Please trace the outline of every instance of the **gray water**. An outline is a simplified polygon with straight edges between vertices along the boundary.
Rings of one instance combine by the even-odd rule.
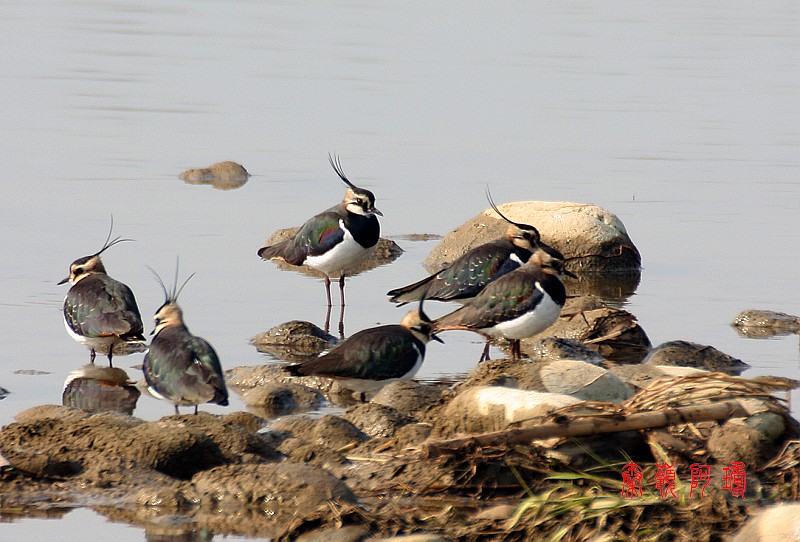
[[[348,285],[347,333],[403,318],[382,293],[425,276],[420,263],[437,241],[411,242],[401,236],[414,233],[444,234],[486,207],[484,191],[487,184],[498,202],[533,199],[595,203],[619,215],[643,256],[642,282],[624,307],[636,316],[654,344],[679,338],[711,345],[754,366],[745,376],[769,374],[800,378],[798,336],[763,340],[741,339],[729,325],[740,310],[754,308],[800,314],[797,279],[800,250],[800,9],[796,2],[605,3],[534,2],[509,5],[346,2],[3,2],[0,7],[4,195],[0,201],[3,246],[0,320],[5,353],[0,360],[0,385],[12,393],[0,402],[0,424],[10,423],[16,413],[38,404],[58,403],[67,374],[88,361],[88,352],[66,335],[60,313],[70,261],[101,248],[113,213],[116,234],[137,240],[110,249],[103,257],[109,274],[133,287],[148,325],[163,296],[145,265],[170,278],[178,255],[185,273],[198,273],[180,296],[189,328],[215,345],[226,368],[270,362],[247,343],[250,336],[293,318],[323,323],[326,302],[321,282],[262,262],[254,253],[273,230],[298,224],[341,200],[343,188],[327,162],[327,153],[338,153],[350,179],[376,193],[384,236],[395,237],[406,252],[397,262],[353,279]],[[85,509],[56,520],[28,519],[2,525],[3,538],[32,540],[145,539],[143,529],[113,524]],[[482,340],[468,333],[450,333],[446,345],[432,345],[419,379],[456,379],[473,368]],[[254,175],[242,188],[226,191],[185,184],[176,177],[181,171],[224,160],[240,162]],[[152,420],[171,413],[171,405],[142,397],[134,415]],[[117,361],[135,379],[141,354]],[[243,408],[237,397],[230,407],[202,407],[217,414]]]

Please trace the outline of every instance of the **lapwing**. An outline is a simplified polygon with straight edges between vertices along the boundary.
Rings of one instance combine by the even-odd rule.
[[[187,283],[194,275],[190,275],[179,289],[177,285],[178,275],[177,267],[173,289],[169,292],[157,273],[153,272],[165,295],[165,302],[156,312],[154,318],[156,324],[149,350],[144,359],[143,370],[149,393],[157,398],[171,401],[174,405],[176,414],[179,414],[179,406],[194,406],[194,414],[198,411],[197,404],[212,403],[228,406],[228,394],[219,358],[212,346],[205,340],[191,334],[184,322],[182,310],[177,303],[177,298]]]
[[[415,283],[389,291],[390,300],[400,305],[421,299],[423,295],[428,299],[463,302],[475,297],[488,284],[527,262],[532,252],[541,242],[538,230],[533,226],[511,221],[499,211],[487,189],[487,197],[493,209],[509,226],[503,237],[473,248],[455,260],[447,267]]]
[[[294,237],[271,246],[265,246],[258,250],[258,255],[263,259],[281,259],[293,265],[304,265],[322,272],[325,276],[325,282],[328,308],[332,305],[330,289],[330,276],[339,276],[341,306],[345,305],[344,287],[346,274],[357,264],[370,255],[379,239],[380,233],[380,225],[376,215],[383,216],[375,206],[375,197],[371,191],[357,187],[344,174],[339,159],[329,155],[329,161],[339,177],[348,187],[341,203],[307,220]]]
[[[94,254],[77,259],[70,266],[70,275],[57,284],[69,282],[71,286],[65,298],[63,310],[65,326],[71,337],[90,349],[90,362],[94,362],[97,353],[108,355],[109,368],[113,366],[112,358],[114,354],[123,355],[138,351],[143,351],[145,341],[143,324],[134,294],[128,286],[110,277],[107,273],[100,256],[107,249],[119,243],[132,240],[119,237],[112,239],[113,217],[111,227],[105,242],[100,250]]]
[[[564,257],[559,251],[542,243],[532,254],[524,265],[492,282],[474,298],[458,309],[433,321],[434,332],[449,330],[470,330],[484,335],[487,339],[504,338],[510,340],[512,360],[521,358],[520,340],[541,333],[556,321],[566,300],[566,291],[562,280],[563,276],[576,276],[564,268]],[[489,359],[489,340],[487,340],[481,360]]]
[[[364,394],[374,392],[390,382],[411,379],[417,373],[424,359],[427,344],[432,340],[443,342],[433,333],[431,321],[423,311],[421,302],[419,309],[409,312],[398,325],[385,325],[359,331],[320,357],[302,363],[290,365],[285,368],[292,376],[320,376],[335,379],[345,388]]]

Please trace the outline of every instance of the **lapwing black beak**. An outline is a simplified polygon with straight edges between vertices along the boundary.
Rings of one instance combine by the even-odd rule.
[[[578,278],[577,275],[576,275],[565,268],[563,270],[563,274],[568,277],[574,278]]]
[[[433,333],[432,333],[430,337],[431,339],[443,344],[444,344],[444,341],[437,335]]]
[[[376,215],[381,216],[383,216],[383,213],[376,208],[373,208],[371,212]]]
[[[56,284],[61,285],[67,283],[69,281],[69,277],[67,277],[65,278]]]

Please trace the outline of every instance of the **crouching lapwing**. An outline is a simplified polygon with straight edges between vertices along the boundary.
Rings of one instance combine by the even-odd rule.
[[[335,379],[345,388],[365,394],[375,392],[392,381],[412,379],[421,366],[425,355],[427,343],[433,340],[442,342],[433,332],[431,321],[423,311],[421,302],[419,309],[409,312],[398,325],[384,325],[359,331],[326,353],[315,359],[301,363],[287,366],[286,371],[295,376],[320,376]]]

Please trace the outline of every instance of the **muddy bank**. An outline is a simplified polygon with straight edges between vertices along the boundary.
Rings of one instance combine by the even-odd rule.
[[[798,434],[797,426],[773,391],[787,383],[756,381],[702,371],[694,376],[657,380],[637,393],[619,377],[608,372],[629,391],[612,401],[588,401],[565,394],[533,390],[544,385],[543,363],[498,360],[478,367],[463,383],[453,389],[410,382],[393,382],[367,403],[352,402],[341,415],[264,417],[244,412],[171,416],[152,423],[112,412],[93,413],[63,406],[40,406],[18,414],[17,421],[0,430],[0,451],[10,465],[2,468],[2,510],[87,505],[114,520],[140,525],[153,535],[207,531],[288,540],[359,533],[354,539],[424,532],[450,540],[525,540],[566,528],[567,540],[580,540],[587,533],[610,524],[619,526],[626,539],[643,539],[659,525],[687,539],[712,539],[714,533],[731,531],[745,519],[748,509],[798,492],[798,460],[791,442]],[[646,493],[634,503],[620,498],[621,466],[631,459],[640,465],[650,488],[659,462],[674,463],[678,477],[687,481],[691,463],[708,464],[717,477],[735,460],[745,463],[749,490],[744,501],[714,485],[701,500],[687,501],[656,498]],[[230,371],[230,387],[244,394],[265,387],[313,387],[310,382],[299,383],[272,368],[256,367]],[[587,523],[582,506],[589,496],[608,508]],[[609,423],[634,423],[642,417],[668,417],[666,424],[622,426],[607,433]],[[537,409],[532,395],[568,398]],[[332,402],[337,399],[330,387],[313,390]],[[553,509],[554,500],[573,503],[566,509]],[[687,408],[699,408],[704,417],[693,418]],[[558,433],[566,428],[582,428],[584,433]],[[597,370],[607,370],[585,361],[571,360]],[[554,427],[553,434],[524,433]],[[164,516],[182,519],[165,524],[157,518]],[[713,414],[721,405],[730,411]]]

